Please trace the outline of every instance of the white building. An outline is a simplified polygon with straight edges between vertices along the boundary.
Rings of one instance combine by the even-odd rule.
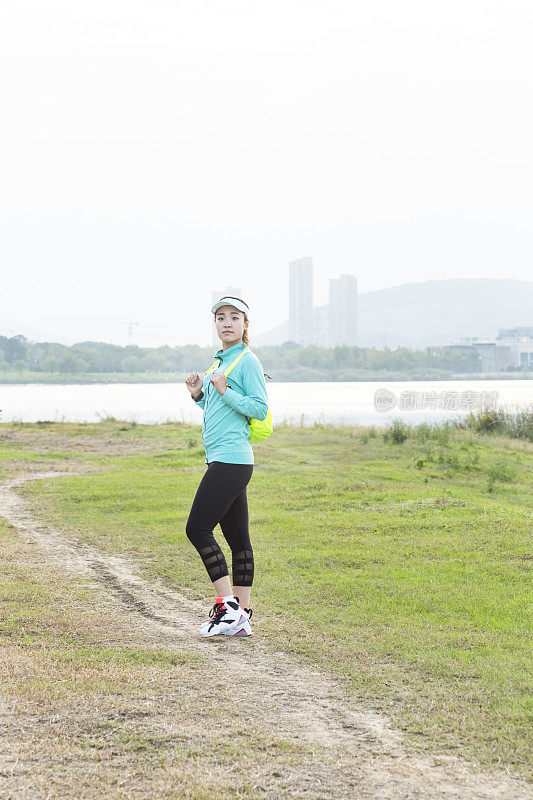
[[[303,257],[289,263],[289,340],[304,346],[312,345],[313,339],[313,263],[311,257]]]
[[[518,369],[526,368],[533,371],[533,327],[519,327],[511,329],[499,329],[496,341],[496,345],[500,347],[504,346],[508,347],[511,355],[511,364]]]
[[[314,308],[313,315],[313,320],[312,343],[317,346],[322,347],[329,347],[329,305],[325,304]]]
[[[462,339],[443,348],[459,354],[474,352],[479,358],[479,372],[488,374],[500,372],[519,371],[523,369],[533,370],[533,328],[515,328],[513,329],[500,329],[498,337],[494,340],[483,341],[476,338],[468,338]]]
[[[337,279],[330,279],[329,326],[329,346],[334,347],[339,345],[356,346],[357,342],[357,280],[355,276],[344,274]]]

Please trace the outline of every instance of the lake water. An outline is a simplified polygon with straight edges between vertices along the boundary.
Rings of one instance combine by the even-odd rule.
[[[368,425],[385,424],[396,416],[412,424],[427,421],[438,421],[463,415],[480,407],[524,406],[533,403],[533,380],[481,380],[475,381],[348,382],[268,383],[269,400],[274,422],[310,425],[317,421],[339,424]],[[0,385],[0,421],[34,421],[43,420],[93,422],[107,415],[126,420],[134,420],[140,423],[156,423],[170,420],[201,423],[202,411],[195,406],[183,384],[176,384]]]

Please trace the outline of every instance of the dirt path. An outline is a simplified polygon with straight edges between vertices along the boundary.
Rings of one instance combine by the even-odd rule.
[[[39,472],[17,478],[0,486],[0,513],[26,541],[41,548],[42,561],[59,572],[94,580],[106,597],[106,603],[128,614],[130,624],[157,648],[173,642],[180,652],[200,653],[210,663],[210,672],[217,677],[208,690],[211,701],[218,691],[234,687],[237,693],[240,725],[252,732],[249,745],[253,752],[254,732],[295,743],[302,751],[290,768],[282,765],[274,770],[259,765],[250,785],[268,799],[294,798],[352,800],[371,798],[378,800],[524,800],[533,796],[526,784],[502,772],[481,772],[452,755],[435,757],[412,751],[403,743],[401,735],[390,728],[385,718],[357,707],[357,703],[329,676],[282,653],[269,650],[258,635],[245,640],[221,636],[202,641],[197,634],[206,608],[156,583],[147,583],[122,559],[106,555],[81,542],[70,541],[57,530],[42,525],[33,518],[30,506],[16,491],[26,481],[74,473]],[[15,760],[17,735],[8,704],[0,712],[7,753]],[[28,797],[22,791],[4,795],[15,799]],[[172,719],[165,719],[165,726],[172,736]],[[140,792],[134,797],[152,798],[152,794]],[[155,726],[158,718],[152,718],[150,725]]]

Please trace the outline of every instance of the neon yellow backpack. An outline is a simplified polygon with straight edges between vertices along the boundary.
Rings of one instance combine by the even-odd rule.
[[[254,418],[249,419],[250,431],[249,441],[260,441],[265,439],[272,434],[273,430],[272,417],[270,409],[268,409],[267,417],[263,420],[259,420]],[[231,371],[246,352],[248,352],[249,348],[245,348],[228,368],[224,372],[226,378]],[[204,377],[217,366],[217,361],[204,373]]]

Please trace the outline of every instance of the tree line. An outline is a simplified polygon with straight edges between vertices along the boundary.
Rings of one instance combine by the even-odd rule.
[[[31,342],[21,335],[10,337],[0,336],[0,373],[32,373],[38,381],[40,375],[76,376],[87,375],[165,375],[204,371],[211,363],[216,348],[196,345],[145,347],[135,345],[121,346],[99,342],[83,342],[68,346],[57,343]],[[281,345],[254,347],[254,351],[260,359],[266,372],[275,380],[357,380],[372,374],[403,373],[407,375],[438,372],[451,373],[474,373],[479,371],[479,358],[476,354],[460,355],[438,348],[418,350],[398,346],[395,350],[341,346],[332,348],[304,347],[290,341]]]

